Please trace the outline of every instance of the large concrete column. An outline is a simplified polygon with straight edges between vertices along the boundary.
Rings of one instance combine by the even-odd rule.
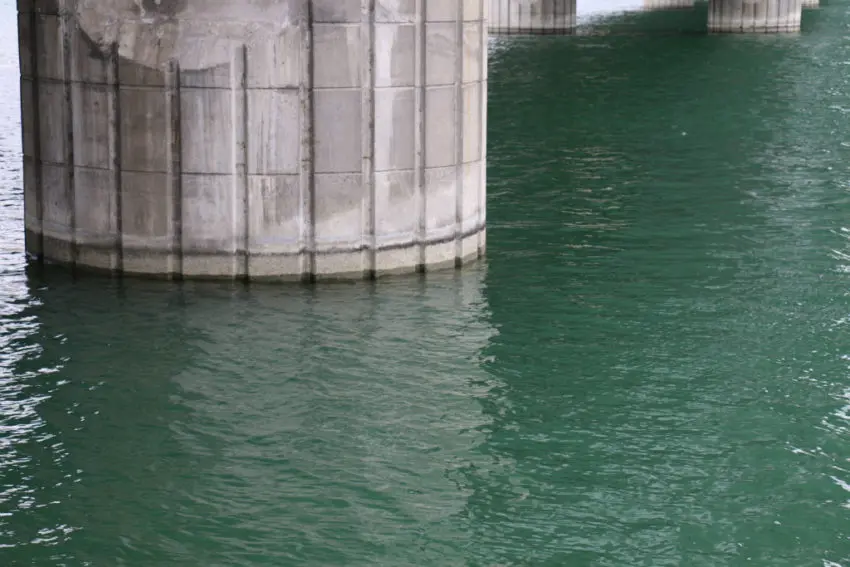
[[[19,0],[24,145],[27,249],[32,255],[53,261],[120,272],[187,277],[264,278],[358,277],[456,264],[483,254],[485,217],[486,28],[484,0],[432,1],[334,0]]]
[[[709,0],[708,27],[709,32],[737,32],[746,33],[755,32],[770,33],[799,31],[801,16],[801,0]]]
[[[488,25],[490,33],[495,34],[572,34],[576,26],[576,0],[486,0],[490,3]]]

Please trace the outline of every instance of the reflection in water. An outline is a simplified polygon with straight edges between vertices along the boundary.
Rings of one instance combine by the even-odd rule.
[[[27,386],[19,397],[4,396],[4,404],[29,403],[25,427],[6,421],[19,438],[0,466],[15,472],[3,478],[19,488],[12,514],[6,520],[14,557],[63,557],[69,561],[183,565],[215,564],[244,565],[285,560],[303,564],[369,564],[395,546],[400,560],[458,554],[465,543],[454,536],[464,499],[463,473],[482,459],[468,451],[481,440],[477,430],[485,421],[476,399],[487,391],[488,376],[476,368],[479,353],[492,335],[482,294],[483,268],[413,279],[388,280],[374,287],[358,284],[309,288],[228,287],[206,284],[169,285],[158,282],[113,283],[95,277],[74,281],[59,270],[32,276],[29,305],[18,317],[33,327],[20,341],[39,346],[37,354],[15,368],[16,381]]]
[[[103,560],[99,546],[113,550],[115,561],[126,559],[140,543],[157,538],[156,516],[169,522],[170,530],[179,529],[183,516],[173,495],[189,491],[202,467],[200,457],[182,450],[170,427],[189,411],[180,401],[171,378],[192,363],[198,354],[188,345],[180,314],[183,302],[179,288],[152,288],[129,294],[112,281],[96,279],[74,283],[64,273],[49,279],[31,278],[28,305],[18,317],[31,322],[29,332],[16,338],[31,355],[15,364],[14,375],[20,388],[17,396],[4,395],[5,402],[33,404],[28,424],[5,423],[17,433],[16,451],[22,458],[13,468],[20,477],[20,493],[9,501],[13,511],[6,521],[15,533],[12,556],[75,562]],[[95,547],[74,550],[73,542],[82,540]],[[142,555],[157,560],[156,551],[145,550]],[[71,535],[80,528],[83,534]]]
[[[500,41],[493,46],[492,75],[503,79],[490,89],[492,108],[513,108],[510,113],[490,112],[490,263],[487,296],[497,334],[486,349],[487,371],[501,383],[486,400],[488,442],[481,447],[499,465],[471,476],[470,516],[475,517],[481,560],[495,556],[501,564],[661,565],[808,564],[849,565],[841,491],[850,486],[842,410],[848,372],[838,355],[845,352],[846,283],[835,247],[847,249],[839,229],[845,226],[847,168],[835,155],[846,132],[825,109],[847,96],[838,67],[834,43],[763,37],[669,38],[627,34],[574,40]],[[522,273],[522,294],[502,284]],[[823,417],[840,428],[824,433]]]

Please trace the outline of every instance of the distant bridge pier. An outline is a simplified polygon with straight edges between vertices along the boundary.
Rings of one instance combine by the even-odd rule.
[[[643,6],[645,11],[680,10],[690,9],[694,8],[694,0],[644,0]]]
[[[796,32],[800,30],[802,0],[757,0],[753,2],[746,0],[709,0],[708,27],[709,32],[738,33],[773,33]]]
[[[576,0],[487,0],[489,4],[489,33],[496,35],[523,34],[572,34],[576,26]]]
[[[734,33],[778,33],[799,31],[802,8],[818,7],[819,0],[709,0],[708,28],[709,32]],[[575,32],[577,23],[577,0],[487,0],[489,4],[489,33],[496,35],[523,34],[571,34]],[[644,0],[644,10],[687,9],[694,7],[694,0]]]

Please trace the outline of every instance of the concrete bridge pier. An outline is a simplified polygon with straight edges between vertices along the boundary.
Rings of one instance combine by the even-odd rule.
[[[694,0],[643,0],[643,7],[645,11],[680,10],[690,9],[694,8]]]
[[[802,0],[709,0],[708,27],[709,32],[731,32],[746,33],[759,32],[766,33],[789,32],[796,32],[800,30]]]
[[[489,4],[489,30],[491,34],[501,35],[516,34],[570,34],[574,32],[576,25],[576,0],[487,0]]]
[[[486,0],[395,2],[354,0],[18,0],[24,157],[26,247],[31,256],[80,267],[171,277],[267,278],[362,277],[455,265],[483,254],[485,244]]]

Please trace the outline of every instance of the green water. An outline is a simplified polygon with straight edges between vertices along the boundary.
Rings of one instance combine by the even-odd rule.
[[[24,269],[15,70],[0,46],[0,125],[0,274],[0,566],[194,566],[785,566],[850,567],[850,4],[834,2],[804,16],[804,33],[789,37],[705,36],[705,6],[683,12],[631,15],[598,23],[592,36],[495,39],[491,46],[489,155],[488,259],[467,270],[377,282],[308,287],[234,286],[74,278],[62,270]],[[13,30],[12,2],[0,0],[4,30]],[[11,62],[9,35],[0,35]]]

